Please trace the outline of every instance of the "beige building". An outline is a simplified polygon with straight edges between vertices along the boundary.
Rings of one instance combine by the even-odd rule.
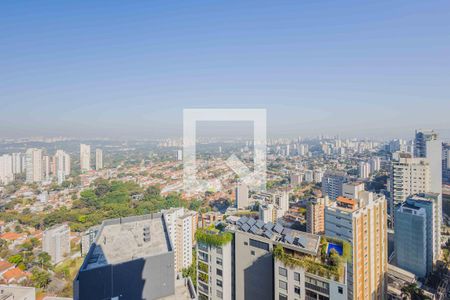
[[[317,199],[312,199],[307,203],[306,222],[307,232],[315,234],[325,234],[325,218],[324,214],[325,206],[328,201],[328,198],[319,198]]]
[[[353,258],[348,267],[348,275],[349,299],[385,299],[386,291],[386,277],[388,261],[387,254],[387,213],[386,200],[384,196],[364,191],[359,193],[358,198],[354,199],[343,197],[338,197],[336,201],[330,204],[325,207],[325,235],[346,240],[353,244]]]

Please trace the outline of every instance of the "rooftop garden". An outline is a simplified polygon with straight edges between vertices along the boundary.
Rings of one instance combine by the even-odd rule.
[[[200,242],[211,246],[220,247],[227,244],[232,241],[233,237],[231,233],[218,230],[213,226],[212,226],[205,229],[202,228],[197,230],[195,235],[197,242]]]
[[[295,255],[295,252],[290,250],[286,251],[281,245],[277,245],[274,249],[273,253],[274,257],[283,263],[286,267],[297,267],[305,269],[306,272],[339,281],[343,280],[344,274],[344,264],[351,259],[351,248],[350,244],[344,241],[336,239],[328,239],[322,238],[321,243],[321,252],[319,257],[304,255]],[[334,244],[342,247],[342,255],[340,255],[334,248],[328,251],[328,246],[330,240]]]

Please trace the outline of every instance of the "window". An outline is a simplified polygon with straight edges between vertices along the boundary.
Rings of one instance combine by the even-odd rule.
[[[217,255],[218,254],[220,254],[221,256],[222,252],[222,248],[220,247],[216,248]]]
[[[287,269],[280,267],[279,268],[279,275],[286,277],[287,277]]]
[[[300,282],[300,273],[294,272],[294,280]]]
[[[218,279],[216,281],[217,286],[222,287],[222,281]]]
[[[343,287],[338,287],[338,292],[339,294],[343,294]]]
[[[300,295],[300,287],[296,286],[294,288],[294,293],[298,295]]]
[[[255,251],[251,250],[251,255],[255,256],[253,255],[255,255]]]
[[[245,240],[244,245],[248,246],[248,241],[247,243]]]
[[[262,249],[268,251],[269,251],[269,244],[267,243],[252,239],[250,239],[250,246]]]
[[[287,282],[280,280],[279,281],[279,288],[285,290],[287,290]]]
[[[219,276],[223,276],[223,271],[220,269],[216,269],[216,274]]]
[[[217,264],[221,266],[222,266],[222,259],[221,258],[217,258],[216,261]]]
[[[287,300],[287,296],[283,294],[280,293],[279,296],[279,300]]]
[[[217,290],[217,294],[216,292],[217,298],[222,299],[223,298],[223,294],[222,291]]]

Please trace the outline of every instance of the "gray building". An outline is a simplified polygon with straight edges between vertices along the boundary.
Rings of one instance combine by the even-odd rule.
[[[168,231],[162,214],[156,214],[108,220],[103,222],[97,236],[96,241],[92,245],[74,281],[74,299],[94,299],[113,299],[117,300],[124,299],[190,299],[195,294],[185,293],[186,287],[178,288],[175,280],[174,259],[173,247],[169,237]]]
[[[320,236],[286,228],[279,224],[267,223],[243,217],[234,225],[228,228],[234,235],[234,258],[235,300],[268,299],[347,299],[347,291],[346,276],[338,278],[325,276],[307,269],[301,264],[287,265],[274,254],[275,249],[283,249],[286,256],[290,256],[292,261],[300,261],[307,260],[314,261],[319,266],[323,261],[321,257],[321,240]],[[346,274],[345,270],[346,266],[342,264],[342,274]]]
[[[399,267],[413,273],[417,276],[423,278],[427,275],[427,248],[426,244],[427,236],[427,218],[425,209],[417,206],[412,203],[405,202],[396,210],[395,215],[396,222],[395,225],[395,241],[396,263]]]
[[[395,222],[395,248],[397,265],[402,268],[413,273],[419,277],[424,277],[431,272],[440,254],[440,250],[441,198],[439,194],[431,193],[424,193],[411,196],[396,210],[396,221],[398,219],[399,223]]]
[[[348,177],[346,173],[342,171],[326,171],[322,178],[322,192],[324,196],[326,195],[332,200],[336,200],[337,197],[343,195],[343,184],[348,181]]]

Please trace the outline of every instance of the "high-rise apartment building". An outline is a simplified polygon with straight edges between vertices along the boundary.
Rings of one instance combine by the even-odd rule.
[[[381,159],[378,157],[373,157],[370,161],[370,172],[373,173],[374,173],[380,170],[381,166]]]
[[[7,184],[14,180],[13,165],[13,157],[10,155],[5,154],[0,156],[0,183],[3,184]]]
[[[428,159],[431,179],[429,191],[435,193],[442,194],[442,141],[438,137],[437,133],[432,130],[416,130],[414,146],[414,153],[415,157],[420,157]]]
[[[70,255],[70,228],[66,223],[61,225],[56,225],[51,228],[44,231],[42,245],[43,251],[47,252],[51,256],[51,260],[53,264],[59,263],[64,260],[65,256]]]
[[[164,217],[160,212],[155,214],[108,220],[103,222],[97,234],[96,240],[92,245],[73,283],[74,290],[73,295],[73,300],[96,299],[155,299],[179,300],[197,299],[192,283],[188,280],[176,280],[174,265],[174,256],[172,244]]]
[[[198,219],[197,212],[188,210],[184,208],[170,208],[172,209],[162,211],[165,218],[170,237],[173,244],[175,263],[175,268],[176,272],[181,272],[183,268],[188,268],[192,263],[192,251],[194,238],[197,226],[197,221]]]
[[[348,182],[343,184],[342,189],[342,196],[347,197],[345,198],[355,199],[359,198],[360,193],[364,192],[365,190],[365,186],[363,182],[353,181],[352,182]]]
[[[238,183],[236,188],[235,191],[235,197],[236,207],[239,209],[243,209],[248,207],[249,205],[249,191],[247,185],[243,183]]]
[[[398,152],[393,154],[393,158],[391,164],[390,193],[389,209],[392,219],[394,216],[395,206],[403,202],[411,195],[419,193],[431,192],[431,181],[432,181],[430,169],[430,165],[427,159],[423,158],[413,158],[411,154]]]
[[[344,183],[347,182],[348,178],[347,174],[345,172],[341,171],[326,171],[322,179],[322,191],[323,195],[327,195],[331,200],[336,200],[337,197],[342,195],[342,188]]]
[[[320,198],[310,199],[307,204],[306,217],[306,229],[308,233],[317,234],[325,234],[325,205],[329,202],[328,197],[324,198]]]
[[[50,169],[51,171],[50,164],[50,157],[48,155],[44,155],[42,159],[43,178],[45,180],[50,180]]]
[[[197,292],[200,299],[212,299],[216,300],[223,299],[234,299],[233,262],[232,253],[233,249],[232,245],[232,237],[231,233],[226,233],[213,229],[201,229],[197,236]],[[209,242],[208,236],[219,241],[216,243]]]
[[[395,216],[395,244],[396,262],[398,266],[413,273],[420,278],[423,278],[433,270],[433,266],[436,262],[440,254],[440,250],[442,202],[441,195],[434,193],[422,193],[410,197],[396,209]]]
[[[22,153],[12,153],[12,168],[13,174],[19,174],[23,172],[24,167],[22,166],[23,162],[23,157]]]
[[[103,153],[102,149],[98,149],[97,147],[96,152],[96,157],[95,164],[96,170],[100,170],[103,169]]]
[[[292,186],[300,186],[303,181],[303,174],[301,173],[295,173],[290,175],[290,182]]]
[[[68,154],[62,150],[57,150],[54,157],[53,156],[54,168],[54,175],[56,175],[58,184],[60,184],[70,175],[71,169],[71,163],[69,154]]]
[[[367,162],[360,162],[358,166],[358,170],[359,178],[360,178],[364,179],[369,178],[371,171],[370,164]]]
[[[90,146],[91,145],[81,144],[80,145],[80,165],[81,171],[88,171],[91,169],[90,158],[91,153]]]
[[[235,225],[230,226],[226,229],[234,235],[232,262],[234,278],[234,299],[243,299],[247,300],[260,299],[347,299],[346,268],[345,259],[340,259],[338,263],[332,268],[328,256],[331,251],[328,244],[321,244],[322,240],[320,236],[286,228],[277,223],[265,223],[259,220],[243,217],[237,221]],[[342,243],[336,241],[335,245],[342,250]],[[309,263],[314,264],[314,268],[307,267]],[[345,247],[345,251],[351,252],[350,247]],[[342,251],[336,255],[344,255]],[[322,247],[328,249],[322,252]],[[332,271],[321,272],[327,269]]]
[[[325,235],[328,236],[346,240],[353,245],[353,249],[352,262],[348,264],[347,276],[349,289],[349,299],[386,299],[386,275],[388,262],[387,241],[387,218],[386,201],[384,196],[365,191],[359,193],[358,199],[352,199],[344,197],[338,197],[336,201],[331,203],[325,209]]]
[[[43,160],[42,149],[31,148],[26,150],[26,180],[28,183],[35,182],[41,182],[43,179],[44,174],[43,167]]]

